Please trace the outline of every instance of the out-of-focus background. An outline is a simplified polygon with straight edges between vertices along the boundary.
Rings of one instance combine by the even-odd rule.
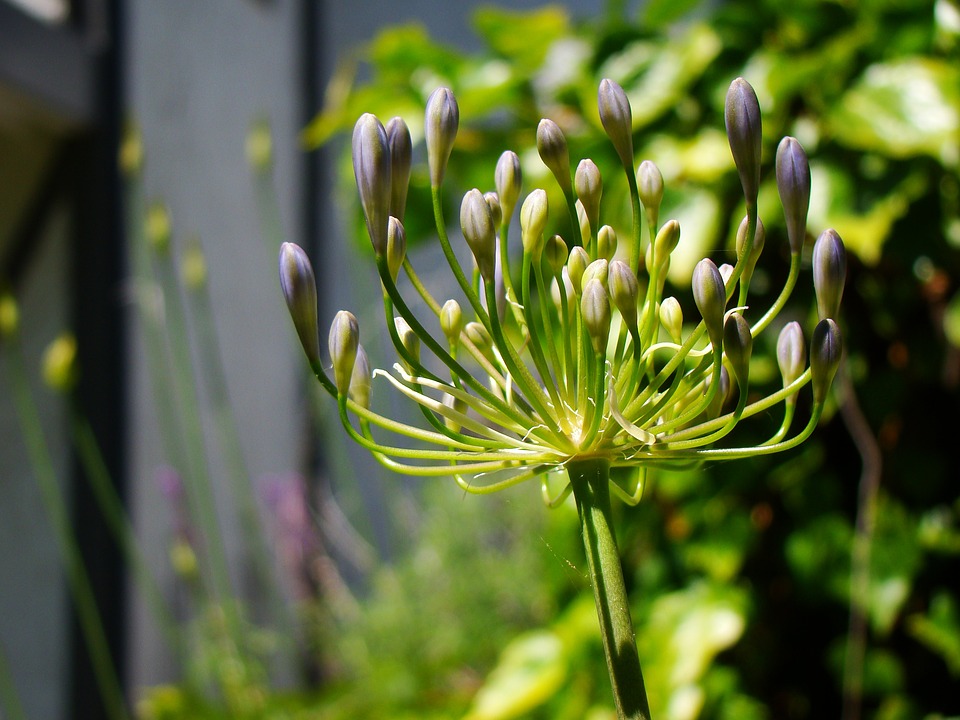
[[[572,506],[548,511],[530,486],[489,498],[464,497],[445,481],[397,479],[345,442],[331,403],[311,386],[275,278],[279,239],[295,240],[310,251],[319,280],[321,326],[341,307],[353,308],[375,339],[379,284],[362,234],[344,142],[360,112],[408,119],[422,164],[422,105],[436,84],[449,84],[460,98],[462,126],[445,195],[452,208],[469,187],[492,188],[495,159],[508,147],[522,153],[526,190],[553,184],[533,150],[538,118],[551,116],[565,129],[574,158],[592,156],[604,172],[606,222],[625,226],[623,181],[596,118],[596,86],[602,76],[618,79],[633,99],[637,158],[657,161],[668,187],[664,217],[679,217],[684,235],[670,282],[684,293],[693,264],[705,254],[722,259],[739,219],[736,178],[722,126],[723,92],[741,74],[757,89],[765,121],[763,216],[768,247],[754,283],[760,298],[775,297],[787,269],[771,162],[780,136],[796,135],[810,154],[813,179],[810,232],[834,226],[847,243],[849,268],[842,323],[848,356],[823,426],[807,446],[784,456],[653,477],[642,505],[616,511],[656,718],[959,717],[960,647],[960,465],[955,456],[960,373],[960,12],[955,0],[672,2],[511,3],[508,11],[474,3],[278,0],[1,0],[0,5],[0,293],[16,299],[18,330],[0,341],[0,718],[116,718],[106,680],[68,569],[81,557],[117,685],[140,717],[343,717],[612,718]],[[45,348],[66,330],[75,336],[77,376],[67,395],[43,380]],[[407,225],[416,261],[431,263],[429,210],[422,171],[414,174]],[[790,315],[808,326],[813,306],[807,264]],[[394,362],[385,342],[372,341],[375,366]],[[777,385],[772,361],[751,371]],[[104,509],[104,496],[123,502],[122,518]],[[117,540],[128,519],[137,542]],[[405,412],[396,400],[377,398],[391,412]]]

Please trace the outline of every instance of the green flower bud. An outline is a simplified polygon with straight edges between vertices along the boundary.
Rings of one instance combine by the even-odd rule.
[[[542,250],[543,240],[543,233],[546,226],[548,214],[548,202],[546,192],[541,189],[536,189],[527,196],[523,203],[520,213],[521,234],[524,252],[537,259]]]
[[[658,167],[651,160],[644,160],[640,165],[637,171],[637,182],[640,200],[648,216],[653,222],[654,226],[658,224],[659,211],[664,191],[663,177]]]
[[[124,129],[118,156],[118,165],[122,174],[127,177],[135,177],[142,171],[144,160],[144,151],[141,132],[137,123],[129,122]]]
[[[386,249],[386,255],[388,270],[393,281],[395,283],[404,261],[407,245],[405,230],[402,223],[397,217],[391,216],[388,222],[387,244]]]
[[[749,368],[752,349],[752,336],[750,326],[739,312],[734,311],[727,316],[723,330],[723,345],[724,351],[733,369],[734,375],[741,393],[745,393],[748,386]]]
[[[725,263],[720,265],[718,269],[719,271],[725,287],[729,284],[731,278],[732,278],[735,269],[731,264]]]
[[[0,294],[0,339],[7,337],[13,337],[17,333],[19,326],[19,312],[17,304],[13,296],[8,293],[4,292]]]
[[[547,119],[542,119],[538,125],[537,134],[537,146],[538,152],[543,162],[551,171],[566,196],[572,192],[569,152],[566,140],[562,131],[554,121]]]
[[[608,286],[610,297],[620,313],[627,327],[632,333],[636,334],[638,330],[637,306],[639,295],[639,285],[637,277],[627,263],[619,260],[613,260],[608,267]]]
[[[725,110],[725,122],[730,148],[739,174],[748,210],[756,207],[761,165],[761,148],[762,130],[759,103],[753,88],[742,78],[737,78],[731,84],[726,95]]]
[[[563,309],[562,300],[565,295],[567,307],[571,307],[576,298],[576,294],[574,290],[572,282],[569,275],[568,268],[565,266],[561,273],[551,284],[551,299],[559,315]]]
[[[599,259],[590,263],[584,270],[581,277],[581,287],[585,287],[589,281],[595,279],[599,280],[606,290],[608,277],[608,261],[604,259]]]
[[[748,219],[745,215],[738,228],[737,235],[737,248],[738,258],[744,258],[744,254],[747,253],[741,274],[742,282],[749,282],[763,249],[765,242],[765,230],[762,222],[758,217],[753,242],[750,248],[746,247],[748,223]]]
[[[481,275],[485,282],[493,282],[494,278],[496,254],[496,230],[490,208],[479,189],[474,188],[465,195],[461,204],[460,219],[461,227],[464,237],[474,256]]]
[[[784,213],[791,253],[795,255],[801,252],[805,240],[807,215],[809,207],[811,188],[810,170],[806,154],[798,141],[792,137],[784,137],[779,144],[776,156],[776,175],[778,189]]]
[[[610,307],[606,290],[599,279],[594,278],[584,284],[581,300],[581,314],[586,330],[590,336],[593,347],[596,353],[601,355],[605,354],[610,327],[611,319]]]
[[[378,119],[370,113],[365,113],[358,120],[355,126],[352,139],[352,156],[355,178],[367,229],[375,254],[379,257],[386,251],[388,224],[391,207],[391,156],[386,131]]]
[[[493,355],[492,351],[493,345],[493,340],[488,330],[480,323],[475,321],[471,321],[466,324],[464,328],[464,334],[469,341],[489,359],[493,359]]]
[[[509,221],[519,199],[522,185],[522,175],[520,161],[516,153],[512,151],[505,151],[499,158],[495,172],[495,187],[500,199],[503,219]]]
[[[813,255],[813,275],[819,318],[837,318],[844,288],[846,273],[846,257],[844,245],[839,235],[832,229],[826,229],[819,237],[815,245]]]
[[[610,260],[615,256],[618,245],[618,238],[614,229],[610,225],[605,225],[600,228],[597,237],[597,254],[599,258]]]
[[[554,235],[546,242],[544,253],[552,275],[555,277],[561,273],[568,256],[568,247],[560,235]]]
[[[59,392],[69,392],[74,386],[78,377],[78,373],[76,363],[77,345],[75,337],[70,333],[64,333],[51,342],[44,353],[42,363],[42,373],[45,383],[53,390]]]
[[[598,106],[600,118],[604,129],[611,141],[625,169],[632,173],[634,155],[632,133],[632,111],[626,94],[620,85],[609,79],[603,79],[599,85],[598,98]]]
[[[442,307],[439,320],[442,331],[447,338],[451,346],[454,347],[459,343],[460,336],[463,329],[464,323],[462,311],[460,304],[454,299],[448,299]]]
[[[252,124],[246,138],[245,147],[247,160],[254,171],[261,171],[268,169],[272,163],[272,138],[269,124],[263,119]]]
[[[425,117],[425,134],[431,185],[438,188],[442,183],[459,127],[459,107],[451,90],[447,88],[438,88],[430,96],[427,103]]]
[[[725,286],[719,270],[712,260],[705,258],[696,265],[692,279],[692,289],[696,305],[703,319],[711,342],[715,348],[721,347],[723,330],[723,318],[726,301]]]
[[[409,130],[403,119],[399,117],[393,117],[387,124],[385,128],[390,155],[391,187],[390,214],[402,222],[404,218],[405,209],[412,163],[412,142]]]
[[[657,233],[654,243],[655,260],[658,266],[662,267],[678,244],[680,237],[680,226],[678,220],[672,219],[663,225]]]
[[[660,303],[659,312],[660,319],[663,326],[666,330],[672,341],[679,344],[682,340],[683,313],[679,302],[675,297],[671,296],[665,299]]]
[[[567,263],[567,268],[568,274],[575,292],[580,295],[582,284],[582,278],[586,268],[590,263],[589,257],[586,251],[580,246],[575,246],[570,252]]]
[[[579,226],[581,237],[585,246],[589,246],[591,237],[594,232],[594,228],[592,227],[586,211],[581,201],[578,198],[575,202],[575,207],[577,218],[577,222]]]
[[[805,341],[801,326],[798,322],[794,321],[785,325],[779,335],[777,345],[777,359],[783,381],[783,386],[787,387],[803,374],[806,366],[806,352]],[[795,393],[788,400],[796,400]]]
[[[420,338],[412,329],[404,318],[398,316],[394,318],[394,324],[401,344],[406,354],[406,355],[401,354],[401,363],[408,373],[412,375],[418,373],[414,364],[419,363],[420,355]]]
[[[207,268],[203,251],[198,240],[193,240],[187,244],[181,261],[180,270],[181,277],[186,288],[193,292],[201,290],[205,287],[207,280]]]
[[[367,354],[362,345],[358,345],[357,351],[349,386],[348,395],[357,405],[369,409],[372,379],[372,375]]]
[[[483,197],[490,209],[495,230],[500,227],[502,220],[502,209],[498,194],[492,191],[490,192],[484,193]]]
[[[810,356],[811,380],[814,403],[819,404],[824,402],[838,368],[842,355],[842,343],[839,328],[834,320],[829,317],[820,321],[814,331],[811,343]]]
[[[144,228],[145,236],[148,244],[157,254],[165,255],[169,250],[171,235],[171,220],[167,207],[160,203],[154,203],[147,209]]]
[[[333,367],[335,383],[339,394],[348,393],[355,363],[359,344],[359,328],[357,318],[349,311],[341,310],[335,316],[330,328],[328,339],[328,347]]]
[[[309,259],[304,251],[296,244],[285,242],[281,246],[279,256],[279,269],[281,288],[289,311],[302,346],[308,359],[313,367],[320,364],[319,336],[317,313],[317,293],[314,273]]]
[[[594,233],[599,226],[599,215],[602,192],[602,178],[598,167],[591,159],[582,159],[578,165],[575,175],[575,186],[577,196],[584,209],[592,231]]]

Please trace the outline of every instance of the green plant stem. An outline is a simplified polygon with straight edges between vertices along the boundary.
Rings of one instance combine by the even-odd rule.
[[[604,648],[619,720],[649,720],[650,714],[618,550],[613,529],[609,490],[609,462],[599,457],[572,461],[568,466],[568,474],[578,510],[586,555],[598,613]]]
[[[0,644],[0,717],[7,718],[11,720],[28,720],[27,716],[22,704],[14,682],[5,650]]]

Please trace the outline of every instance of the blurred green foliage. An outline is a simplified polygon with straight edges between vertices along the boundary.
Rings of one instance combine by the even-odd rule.
[[[632,99],[637,160],[655,160],[668,190],[661,218],[679,218],[684,233],[670,271],[679,298],[701,256],[728,257],[743,208],[723,129],[722,98],[731,79],[742,74],[757,89],[765,121],[764,180],[759,204],[768,242],[753,283],[762,307],[786,277],[785,241],[771,165],[780,136],[796,135],[812,159],[811,228],[836,227],[851,254],[844,308],[847,361],[835,402],[816,437],[798,451],[686,473],[651,473],[647,495],[637,509],[618,507],[621,546],[654,717],[675,720],[841,716],[851,603],[866,616],[861,688],[847,688],[847,700],[866,717],[892,719],[960,717],[960,596],[960,465],[953,453],[960,426],[960,14],[956,0],[873,0],[849,3],[815,0],[704,4],[690,0],[650,0],[636,17],[609,16],[584,22],[555,6],[524,13],[486,7],[475,16],[484,51],[466,55],[412,26],[388,28],[339,69],[322,110],[303,135],[313,148],[348,132],[363,111],[407,120],[422,160],[423,105],[438,84],[455,90],[463,120],[449,168],[446,201],[453,207],[464,189],[492,187],[495,162],[505,148],[520,152],[526,189],[545,187],[553,207],[563,207],[562,195],[534,150],[538,119],[553,118],[566,133],[573,160],[590,156],[604,172],[603,221],[628,233],[629,205],[625,180],[596,117],[596,87],[603,76],[619,81]],[[505,505],[443,489],[426,493],[427,519],[400,561],[376,573],[352,623],[321,620],[319,652],[334,669],[321,697],[302,703],[325,718],[608,719],[614,717],[571,507],[547,513],[524,488],[508,493]],[[418,164],[412,179],[405,225],[411,241],[431,241],[432,215],[425,163]],[[851,598],[856,517],[871,508],[866,596]],[[339,206],[351,209],[358,248],[367,246],[348,155],[342,156]],[[798,289],[792,312],[812,314],[812,289]],[[860,493],[861,472],[879,472],[879,491]],[[776,380],[770,361],[751,370]],[[316,716],[286,707],[276,717]],[[566,233],[566,216],[554,213],[555,230]]]

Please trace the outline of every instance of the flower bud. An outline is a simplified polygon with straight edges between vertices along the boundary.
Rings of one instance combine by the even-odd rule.
[[[397,217],[391,216],[388,222],[387,244],[386,249],[386,255],[388,270],[393,281],[395,283],[405,258],[407,243],[405,231],[402,223]]]
[[[563,132],[554,121],[547,119],[542,119],[538,125],[537,134],[537,146],[538,152],[543,162],[551,171],[564,193],[569,196],[572,190],[570,177],[571,173],[568,146]]]
[[[479,190],[474,188],[465,195],[461,204],[460,219],[461,227],[464,237],[474,256],[481,275],[485,282],[494,282],[496,251],[496,232],[490,207]]]
[[[634,155],[632,133],[632,112],[629,101],[625,92],[620,85],[609,79],[603,79],[599,85],[598,98],[598,106],[600,118],[604,129],[611,141],[625,169],[632,173]]]
[[[144,227],[145,237],[150,248],[158,254],[165,255],[169,250],[171,235],[171,220],[167,207],[160,203],[153,203],[147,210]]]
[[[284,242],[281,246],[279,256],[279,269],[281,288],[289,311],[302,346],[312,366],[319,365],[320,361],[319,336],[317,314],[317,293],[314,273],[310,261],[303,249],[294,243]]]
[[[502,209],[498,194],[495,192],[491,191],[483,194],[483,196],[490,210],[494,228],[495,230],[500,227],[502,220]]]
[[[19,313],[17,304],[12,295],[5,292],[0,293],[0,339],[13,336],[17,333],[19,325]]]
[[[824,403],[842,356],[842,343],[839,328],[833,319],[827,318],[820,321],[814,331],[811,343],[810,356],[811,380],[814,403],[819,404]]]
[[[732,278],[735,268],[731,265],[727,263],[723,263],[718,268],[725,287],[729,284],[731,278]]]
[[[776,172],[777,184],[785,219],[791,253],[795,255],[801,252],[806,235],[806,223],[811,191],[810,171],[807,157],[800,143],[794,137],[784,137],[779,144],[776,156]]]
[[[610,260],[615,256],[618,245],[618,238],[614,229],[608,225],[603,225],[597,235],[597,254],[599,258]]]
[[[677,220],[672,219],[662,226],[656,236],[654,243],[655,262],[662,267],[678,244],[680,237],[680,226]]]
[[[466,324],[464,328],[464,334],[471,343],[487,357],[492,357],[493,340],[488,330],[480,322],[472,321]]]
[[[681,306],[675,297],[671,296],[665,299],[660,303],[659,312],[660,321],[673,342],[680,344],[682,340],[683,315]]]
[[[610,327],[611,318],[610,307],[606,290],[599,279],[594,278],[584,284],[581,300],[581,313],[585,327],[591,339],[595,352],[601,355],[605,354]]]
[[[518,201],[522,185],[522,175],[520,161],[516,153],[512,151],[505,151],[499,158],[495,172],[495,185],[501,204],[503,220],[509,221]]]
[[[568,268],[565,266],[561,273],[551,284],[551,299],[559,315],[563,310],[563,300],[565,297],[568,308],[575,301],[576,297],[572,282],[570,278]]]
[[[843,242],[834,229],[826,229],[819,237],[815,245],[813,255],[813,277],[818,307],[819,318],[837,318],[846,278],[846,256]]]
[[[359,344],[359,328],[357,318],[349,311],[341,310],[335,316],[330,328],[328,339],[328,347],[334,373],[335,384],[339,394],[348,393]]]
[[[602,190],[602,178],[598,167],[591,159],[582,159],[578,165],[574,181],[577,196],[583,207],[590,225],[591,232],[595,232],[599,226],[599,215]]]
[[[723,317],[726,301],[725,286],[719,270],[712,260],[705,258],[696,265],[692,279],[692,289],[696,305],[703,319],[711,342],[716,349],[721,347],[723,328]]]
[[[200,242],[196,239],[186,244],[180,266],[180,273],[184,286],[192,292],[200,291],[205,287],[207,280],[207,268],[204,254]]]
[[[637,182],[640,199],[649,218],[653,219],[655,226],[658,219],[660,206],[663,198],[664,187],[662,175],[658,167],[651,160],[644,160],[640,165],[637,171]]]
[[[122,174],[127,177],[135,177],[142,171],[144,162],[144,150],[141,132],[139,126],[131,121],[124,129],[118,156],[118,165]],[[267,136],[269,142],[269,132]]]
[[[719,416],[724,406],[730,397],[732,389],[729,374],[725,366],[721,366],[719,378],[719,388],[705,411],[707,418],[715,418]]]
[[[77,346],[75,337],[70,333],[64,333],[51,342],[43,354],[42,373],[45,383],[53,390],[59,392],[69,392],[75,384],[78,376],[76,364]]]
[[[576,246],[571,249],[567,264],[567,268],[568,274],[575,292],[579,294],[581,290],[583,274],[590,262],[587,252],[580,246]]]
[[[551,271],[551,274],[555,277],[561,273],[568,256],[568,249],[566,244],[560,235],[553,235],[545,244],[544,254]]]
[[[362,345],[358,345],[357,352],[349,385],[348,396],[358,405],[364,408],[369,408],[372,376],[368,356]]]
[[[738,258],[744,258],[745,253],[747,254],[743,262],[743,269],[741,275],[742,282],[749,282],[763,249],[765,242],[765,228],[758,217],[752,244],[750,248],[746,247],[748,223],[748,219],[745,215],[738,228],[737,237],[737,252]]]
[[[394,117],[387,124],[385,128],[390,157],[391,179],[391,191],[390,214],[402,222],[404,218],[405,209],[412,163],[412,142],[409,130],[404,120],[399,117]]]
[[[548,213],[548,202],[546,192],[541,189],[536,189],[528,195],[522,205],[520,215],[521,233],[524,252],[530,254],[535,260],[539,257],[543,243],[543,233],[546,226]]]
[[[731,84],[726,95],[725,108],[725,122],[730,148],[739,174],[748,210],[756,207],[761,165],[761,148],[762,130],[759,103],[753,88],[742,78],[737,78]]]
[[[591,238],[595,230],[591,225],[590,219],[588,218],[587,213],[581,201],[578,198],[575,202],[575,207],[577,218],[577,222],[580,229],[580,235],[585,246],[589,246]]]
[[[401,353],[401,363],[410,374],[416,374],[417,370],[414,364],[419,363],[420,355],[420,338],[412,329],[404,318],[398,316],[394,318],[394,323],[397,334],[405,354]]]
[[[430,96],[427,102],[425,117],[425,134],[431,185],[438,188],[442,183],[451,152],[457,135],[459,123],[459,107],[451,90],[447,88],[438,88]]]
[[[608,267],[608,286],[610,297],[620,313],[628,329],[635,334],[638,330],[637,308],[639,293],[639,285],[637,277],[627,263],[619,260],[613,260]]]
[[[367,229],[375,253],[379,258],[386,250],[388,221],[391,209],[391,156],[386,131],[378,119],[370,113],[365,113],[357,120],[352,137],[352,156],[355,178]]]
[[[723,335],[723,345],[724,351],[733,369],[734,375],[741,393],[745,393],[748,385],[750,358],[752,350],[752,336],[750,326],[740,313],[735,311],[729,314],[724,324]]]
[[[777,343],[777,359],[783,381],[783,386],[787,387],[803,374],[806,366],[806,352],[805,341],[801,327],[798,322],[794,321],[785,325],[781,331]],[[796,394],[790,397],[795,400]]]
[[[608,273],[608,261],[604,259],[599,259],[590,263],[584,270],[581,277],[581,287],[585,287],[590,280],[596,279],[600,281],[604,288],[607,288]]]
[[[451,346],[455,347],[458,343],[464,325],[462,310],[460,305],[455,299],[448,299],[442,307],[439,320],[442,331],[447,338]]]

